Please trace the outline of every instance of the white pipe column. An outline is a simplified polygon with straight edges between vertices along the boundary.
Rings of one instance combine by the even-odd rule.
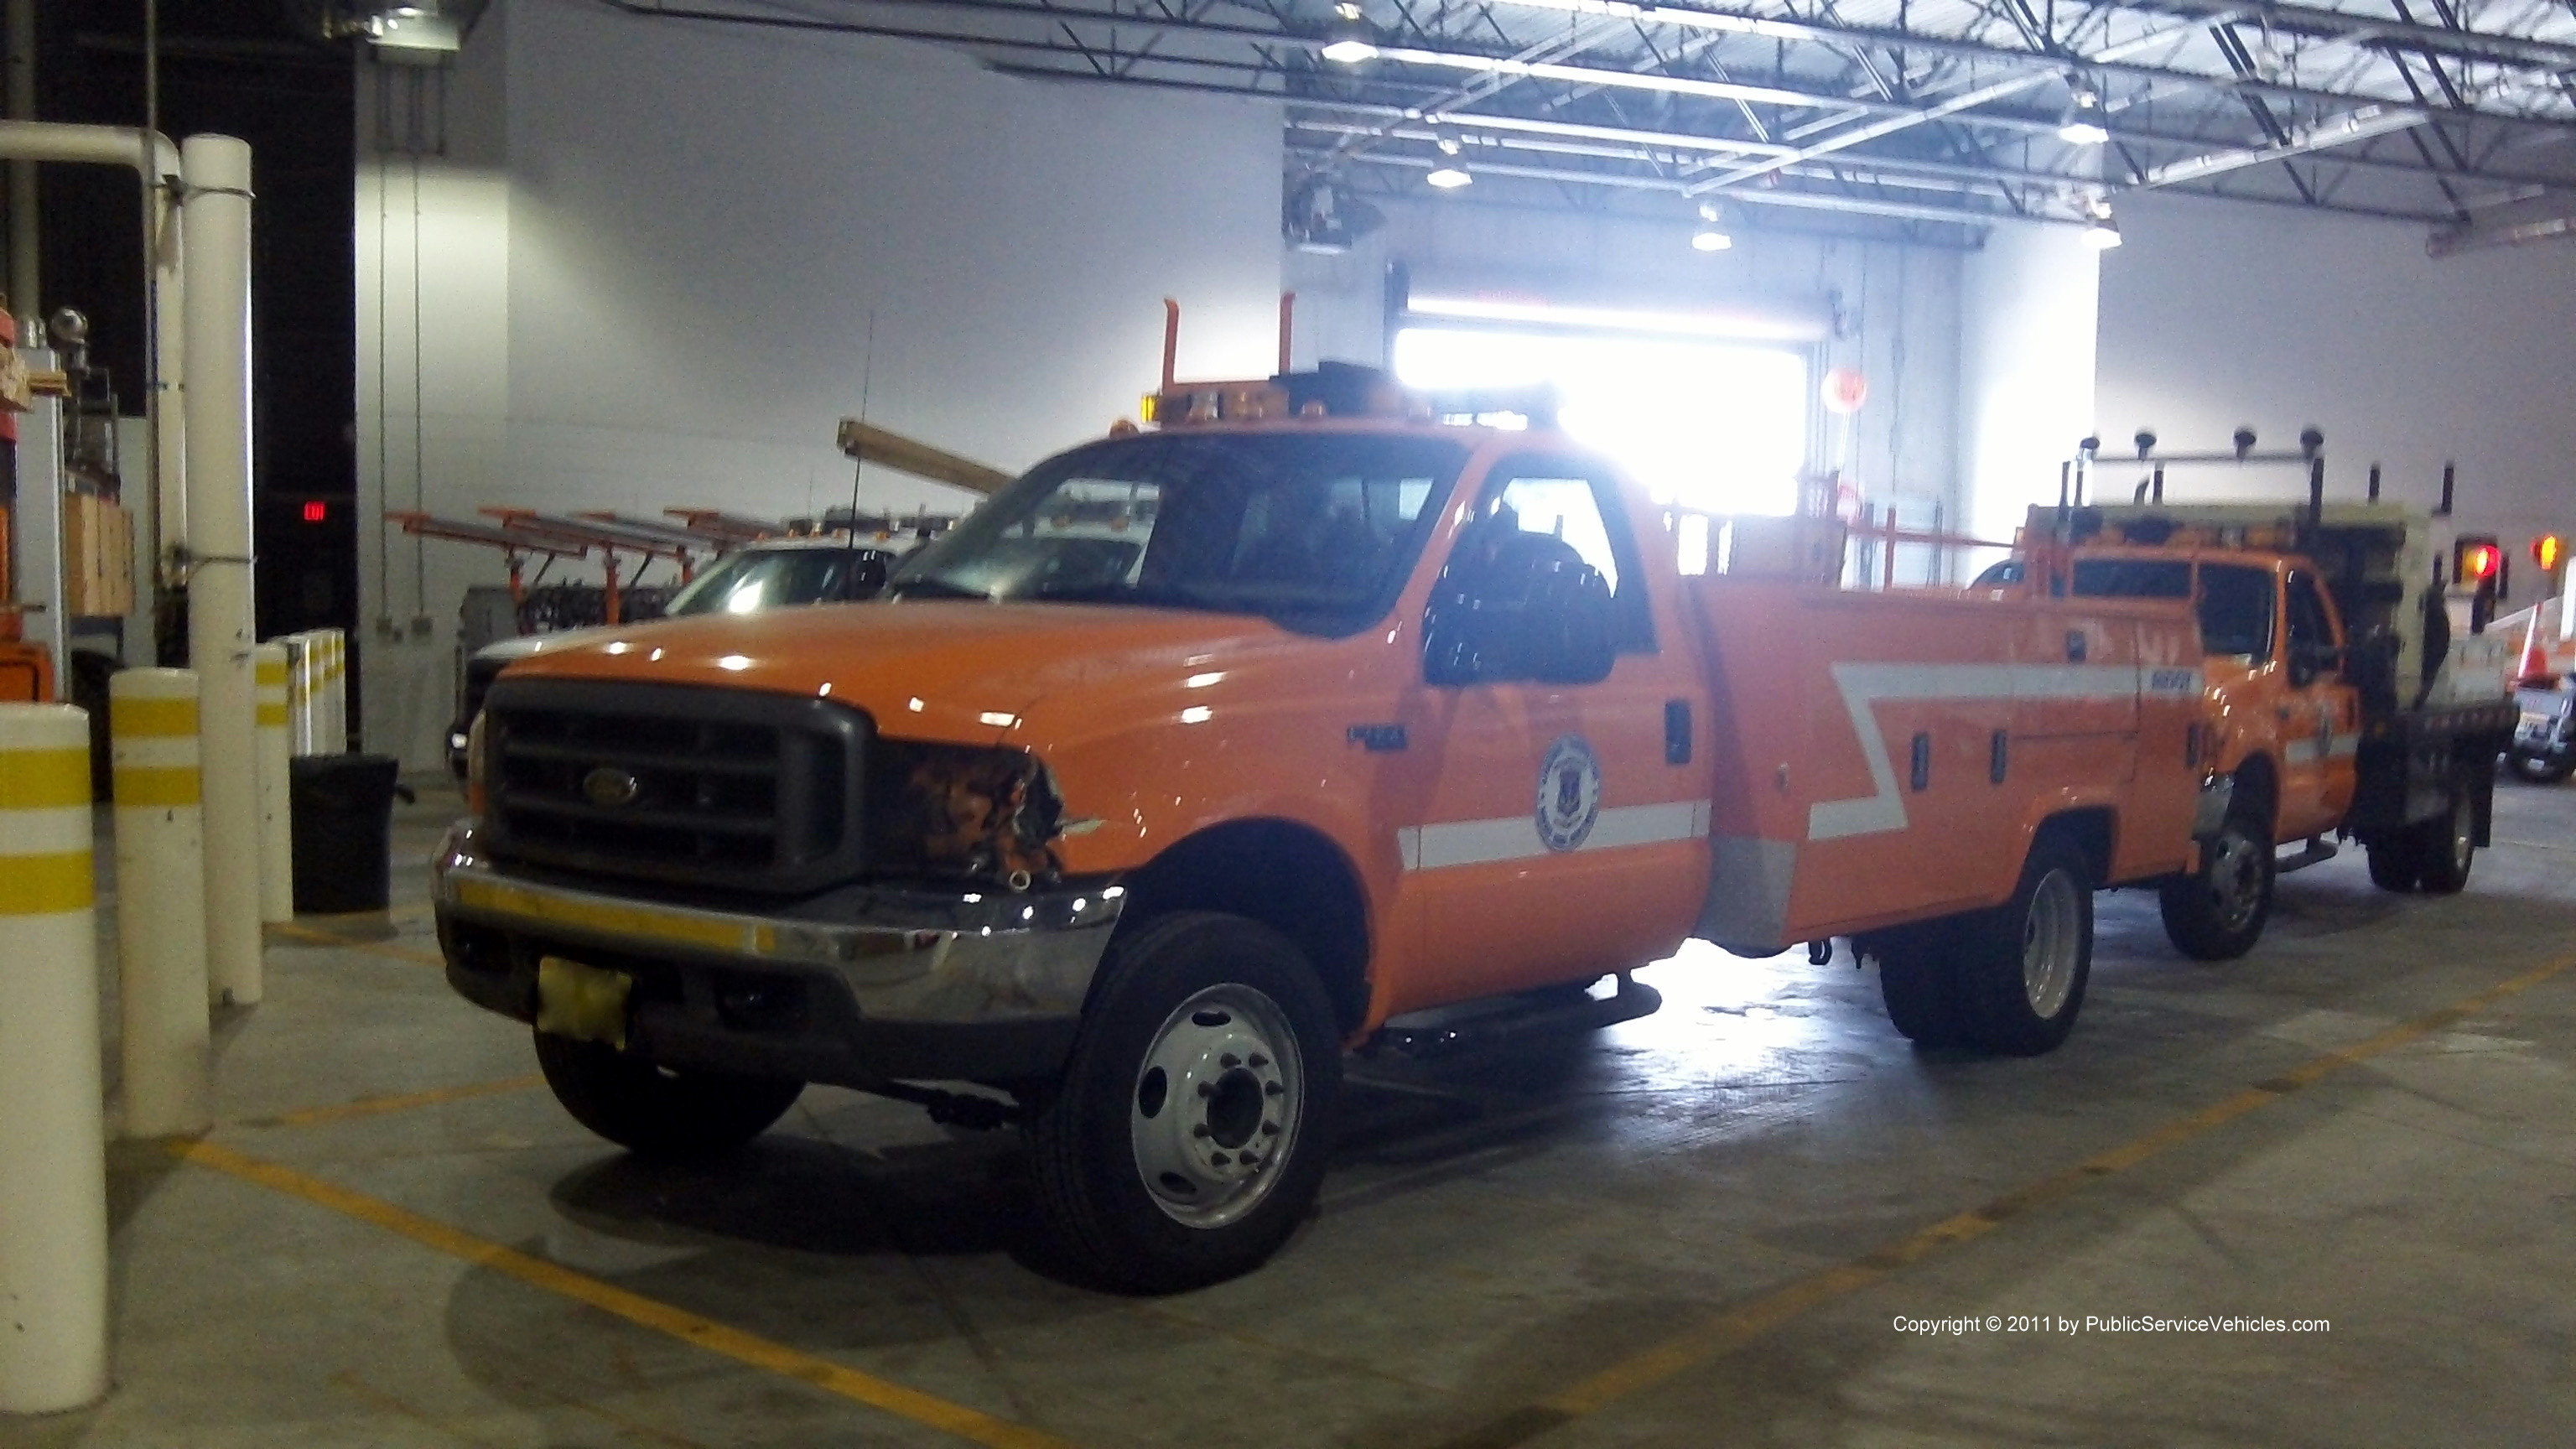
[[[251,155],[246,142],[223,136],[194,136],[182,146],[186,331],[192,342],[186,360],[190,660],[200,677],[209,988],[215,1000],[255,1004],[262,995],[259,851],[256,776],[251,492],[249,247],[251,222]]]
[[[162,183],[182,173],[182,155],[165,136],[137,128],[22,121],[0,121],[0,158],[28,161],[115,165],[136,169],[145,187],[146,251],[150,269],[147,297],[153,333],[147,359],[147,418],[154,438],[155,514],[160,556],[166,568],[172,550],[186,544],[184,408],[173,404],[184,353],[183,253],[179,213]],[[25,308],[33,299],[12,297],[13,305]]]
[[[211,1125],[210,1043],[204,898],[198,677],[186,669],[143,668],[120,671],[110,681],[122,1074],[123,1136],[140,1139],[200,1132]]]
[[[288,686],[288,652],[281,643],[261,643],[255,652],[257,777],[261,828],[261,919],[264,924],[284,923],[293,919]]]
[[[7,1115],[0,1127],[0,1414],[49,1414],[93,1402],[107,1392],[108,1239],[87,714],[69,705],[0,704],[0,1101]]]

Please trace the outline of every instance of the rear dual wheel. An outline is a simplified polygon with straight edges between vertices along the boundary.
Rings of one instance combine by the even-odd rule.
[[[2074,850],[2045,839],[2033,848],[2013,898],[1998,908],[1899,931],[1880,950],[1881,988],[1892,1021],[1901,1033],[1923,1046],[1961,1044],[1996,1053],[2037,1056],[2061,1044],[2073,1028],[2087,986],[2093,940],[2092,885],[2085,864]]]
[[[2448,813],[2410,827],[2391,839],[2369,846],[2369,873],[2376,886],[2394,893],[2420,889],[2425,894],[2456,894],[2466,886],[2475,855],[2475,801],[2469,788],[2455,789]]]

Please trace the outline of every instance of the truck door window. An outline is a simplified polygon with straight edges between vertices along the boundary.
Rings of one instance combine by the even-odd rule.
[[[2265,569],[2230,565],[2201,565],[2198,611],[2205,655],[2233,656],[2258,664],[2271,658],[2276,603],[2273,574]]]
[[[2319,650],[2331,648],[2335,642],[2328,614],[2313,579],[2304,573],[2294,573],[2289,578],[2286,605],[2288,643],[2294,656],[2305,650]]]
[[[1620,619],[1622,652],[1653,652],[1654,644],[1651,613],[1633,542],[1614,492],[1601,481],[1536,460],[1513,460],[1498,468],[1486,491],[1481,517],[1515,521],[1520,530],[1552,536],[1563,541],[1610,585]]]

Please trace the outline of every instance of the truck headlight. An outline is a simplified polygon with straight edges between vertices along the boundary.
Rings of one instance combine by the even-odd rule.
[[[1016,749],[955,746],[879,739],[871,773],[870,856],[880,868],[915,869],[934,875],[994,879],[1017,890],[1060,873],[1053,845],[1062,830],[1063,806],[1045,766],[1030,753]]]
[[[466,735],[466,791],[469,814],[478,821],[485,813],[487,807],[488,757],[490,741],[486,715],[478,712]]]

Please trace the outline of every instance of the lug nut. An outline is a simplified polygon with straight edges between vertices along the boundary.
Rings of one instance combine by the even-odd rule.
[[[1221,1166],[1228,1164],[1230,1160],[1227,1153],[1220,1151],[1211,1154],[1210,1160],[1213,1164]]]
[[[1280,1130],[1279,1126],[1276,1122],[1264,1121],[1261,1126],[1261,1133],[1266,1136],[1276,1136]]]
[[[1197,1138],[1208,1138],[1213,1135],[1210,1127],[1204,1123],[1195,1125],[1192,1129],[1192,1137]]]
[[[1232,1053],[1221,1054],[1220,1061],[1221,1066],[1227,1069],[1232,1069],[1242,1064],[1239,1058]]]
[[[1196,1088],[1197,1094],[1202,1098],[1212,1098],[1215,1094],[1215,1088],[1212,1083],[1201,1081]]]
[[[1247,1064],[1256,1070],[1268,1067],[1271,1061],[1266,1055],[1259,1053],[1252,1053],[1247,1060]]]
[[[1265,1094],[1273,1098],[1285,1095],[1285,1086],[1275,1080],[1265,1084]]]

